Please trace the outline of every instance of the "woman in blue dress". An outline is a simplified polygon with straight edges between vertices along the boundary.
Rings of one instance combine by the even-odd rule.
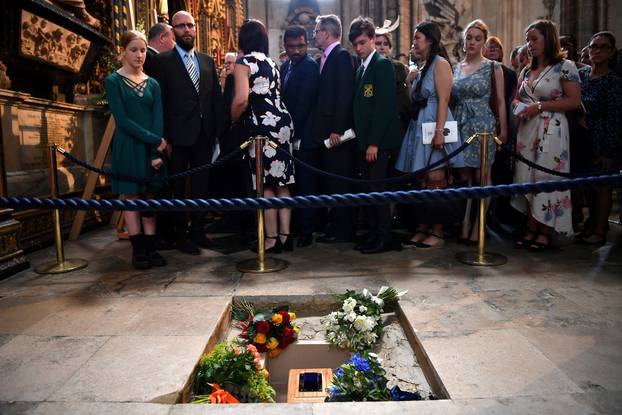
[[[396,163],[396,169],[405,172],[413,172],[437,161],[460,146],[460,140],[456,143],[445,143],[443,132],[446,121],[452,121],[453,117],[448,107],[452,83],[451,67],[447,59],[447,55],[441,44],[441,34],[439,26],[433,22],[422,22],[414,29],[413,52],[425,63],[413,83],[412,96],[413,114]],[[404,244],[414,246],[420,249],[440,248],[444,245],[443,224],[421,223],[412,238]],[[426,173],[424,178],[426,187],[430,189],[447,187],[446,166],[441,166]],[[436,123],[432,144],[423,144],[422,123]],[[462,156],[458,155],[449,162],[454,167],[463,167]],[[426,218],[420,218],[423,223]]]
[[[123,66],[105,79],[105,88],[110,110],[113,114],[116,125],[112,153],[112,171],[119,174],[146,178],[164,173],[163,153],[167,146],[167,142],[163,137],[163,122],[160,87],[156,80],[143,73],[143,65],[146,55],[147,41],[144,35],[137,31],[129,31],[123,34],[120,43]],[[124,218],[132,246],[132,263],[135,269],[145,269],[154,266],[166,266],[166,260],[155,251],[156,218],[153,214],[125,211]],[[145,197],[151,197],[155,189],[142,184],[117,180],[112,180],[112,189],[114,193],[119,193],[127,200],[134,200]]]
[[[291,153],[293,129],[292,119],[280,97],[280,74],[274,62],[268,56],[268,37],[264,24],[257,20],[251,19],[241,26],[239,34],[239,48],[245,55],[237,59],[234,70],[235,93],[231,107],[231,114],[234,121],[246,116],[250,118],[246,124],[251,126],[250,136],[264,136],[277,143],[279,147]],[[294,183],[294,168],[293,161],[278,152],[266,143],[263,148],[264,184],[264,197],[290,197],[289,186]],[[291,208],[265,210],[266,252],[279,253],[283,250],[289,251],[293,250],[293,240],[290,234]],[[254,164],[254,146],[250,146],[249,152],[253,166]],[[252,181],[255,183],[254,172]]]
[[[454,79],[452,89],[452,93],[455,103],[454,113],[462,139],[464,140],[477,133],[488,133],[498,136],[501,141],[505,142],[507,134],[507,118],[504,94],[504,85],[503,72],[500,64],[486,59],[483,55],[483,50],[489,31],[487,26],[482,20],[475,20],[468,24],[464,32],[464,45],[465,59],[454,66]],[[476,140],[463,151],[465,168],[461,170],[462,181],[472,184],[474,180],[480,182],[480,140]],[[478,219],[471,225],[471,210],[472,200],[468,199],[459,242],[467,243],[476,243],[478,236]],[[496,147],[494,140],[488,140],[488,175],[485,179],[485,183],[491,183],[490,170],[495,157]],[[496,120],[490,105],[491,99],[493,67],[494,71],[496,95],[493,101],[499,115],[499,134],[496,130]]]

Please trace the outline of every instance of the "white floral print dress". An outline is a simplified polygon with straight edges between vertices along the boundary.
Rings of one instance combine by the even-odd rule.
[[[280,77],[278,69],[273,61],[263,53],[255,52],[237,59],[236,63],[248,66],[250,70],[249,87],[249,96],[250,116],[254,130],[250,132],[251,136],[262,135],[277,143],[281,148],[291,152],[292,148],[293,125],[292,120],[280,96]],[[294,183],[294,168],[293,161],[266,144],[263,149],[264,183],[267,187],[279,187]],[[253,185],[255,185],[255,153],[254,146],[250,145],[249,150],[252,164],[251,169],[253,176]]]
[[[545,111],[537,116],[520,122],[518,130],[516,151],[526,158],[540,165],[556,171],[568,173],[570,169],[569,138],[568,122],[564,112],[555,112]],[[550,193],[543,193],[513,196],[512,205],[526,215],[529,209],[531,214],[538,222],[550,227],[562,234],[573,234],[570,191],[558,191]],[[548,66],[529,85],[530,71],[526,70],[520,82],[518,92],[520,101],[528,105],[538,101],[543,102],[563,98],[562,80],[580,82],[578,71],[574,63],[568,60],[564,60],[556,64]],[[562,178],[532,168],[517,160],[514,179],[514,183],[530,183],[549,180],[557,180]]]

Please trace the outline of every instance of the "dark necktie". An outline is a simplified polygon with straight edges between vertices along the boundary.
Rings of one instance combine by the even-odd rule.
[[[357,69],[356,76],[356,84],[358,85],[360,82],[362,78],[364,71],[364,66],[362,65]]]
[[[293,65],[291,61],[290,60],[284,79],[284,87],[286,87],[290,77],[293,71]]]

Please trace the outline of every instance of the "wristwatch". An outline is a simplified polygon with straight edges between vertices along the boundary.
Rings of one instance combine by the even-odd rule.
[[[543,109],[542,111],[542,105],[541,101],[537,101],[536,104],[537,104],[537,108],[539,113],[542,113]]]

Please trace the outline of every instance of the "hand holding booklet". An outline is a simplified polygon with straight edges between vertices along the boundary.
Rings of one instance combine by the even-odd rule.
[[[339,138],[340,144],[342,144],[348,141],[353,139],[357,137],[356,136],[355,133],[353,129],[349,129]],[[327,148],[331,148],[332,146],[330,142],[330,138],[324,140],[324,144]]]
[[[446,121],[443,132],[444,138],[444,143],[451,143],[458,142],[458,130],[456,121]],[[431,122],[427,123],[422,123],[422,139],[423,144],[431,144],[434,137],[436,126],[436,122]]]

